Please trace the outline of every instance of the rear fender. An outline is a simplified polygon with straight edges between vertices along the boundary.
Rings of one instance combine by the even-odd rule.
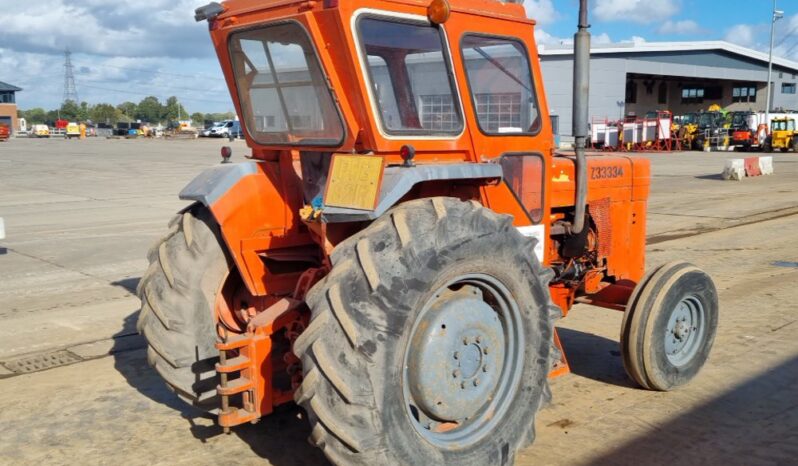
[[[264,161],[219,165],[206,170],[189,183],[180,193],[179,198],[201,203],[209,209],[219,225],[228,250],[250,293],[257,296],[292,292],[300,272],[274,274],[268,271],[264,257],[266,251],[273,255],[282,250],[288,255],[296,256],[305,253],[312,257],[316,245],[307,232],[300,231],[297,213],[302,203],[297,177],[291,166],[280,162],[268,162]]]

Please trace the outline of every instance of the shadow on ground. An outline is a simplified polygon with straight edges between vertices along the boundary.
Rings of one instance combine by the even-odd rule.
[[[155,370],[148,365],[143,339],[138,349],[130,350],[129,337],[116,338],[113,353],[115,369],[124,377],[128,384],[144,396],[173,410],[175,416],[179,416],[186,420],[185,428],[190,431],[199,446],[217,437],[224,437],[215,440],[215,448],[226,448],[222,442],[245,442],[254,453],[276,466],[323,465],[327,463],[321,451],[308,445],[307,439],[310,434],[310,428],[301,409],[293,404],[280,408],[274,413],[264,418],[257,425],[247,424],[233,428],[232,435],[226,436],[220,427],[215,424],[215,416],[192,406],[185,402],[169,389]],[[128,335],[135,331],[139,310],[126,317],[121,335]],[[237,446],[231,446],[230,450],[235,450]],[[135,290],[136,284],[129,284]]]
[[[782,364],[763,373],[754,375],[747,381],[733,387],[717,387],[723,393],[709,402],[682,414],[645,435],[631,440],[609,453],[592,461],[593,465],[652,465],[681,463],[686,464],[733,464],[760,465],[796,464],[798,456],[798,399],[795,395],[795,388],[798,384],[798,357],[793,357]],[[693,441],[685,442],[690,437]]]
[[[590,379],[619,386],[635,388],[636,386],[628,377],[623,366],[619,342],[593,334],[565,328],[557,328],[558,332],[572,373]]]
[[[722,174],[717,173],[719,174],[711,174],[695,176],[696,179],[711,180],[721,181],[725,181],[722,176]]]

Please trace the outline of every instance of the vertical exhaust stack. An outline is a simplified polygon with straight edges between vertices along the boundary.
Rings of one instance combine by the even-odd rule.
[[[589,92],[589,79],[590,47],[591,37],[589,32],[587,0],[580,0],[578,29],[574,37],[573,109],[572,114],[573,132],[575,139],[575,152],[576,156],[575,169],[576,194],[574,220],[571,230],[571,234],[580,234],[584,227],[585,219],[587,188],[586,144],[588,133],[588,126],[589,112],[588,108]]]

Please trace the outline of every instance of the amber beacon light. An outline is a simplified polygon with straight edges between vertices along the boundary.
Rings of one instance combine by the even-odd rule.
[[[448,0],[434,0],[427,6],[427,13],[429,20],[433,23],[437,24],[441,24],[447,21],[450,15],[451,9]]]

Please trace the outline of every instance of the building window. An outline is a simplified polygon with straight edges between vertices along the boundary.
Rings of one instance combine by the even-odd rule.
[[[637,102],[637,82],[630,80],[626,84],[626,93],[625,102],[628,104],[633,104]]]
[[[15,103],[14,93],[12,92],[0,92],[0,103]]]
[[[796,94],[796,83],[782,83],[781,89],[783,94]]]
[[[422,127],[430,130],[443,131],[459,130],[460,124],[458,114],[455,109],[451,94],[440,94],[438,95],[424,95],[420,96],[421,106],[421,121]]]
[[[703,87],[684,87],[682,90],[682,103],[686,104],[693,103],[703,103],[705,94],[705,91]]]
[[[477,116],[481,126],[486,132],[495,133],[502,132],[502,128],[521,128],[521,93],[488,93],[476,95],[477,111]]]
[[[667,85],[665,82],[661,82],[658,89],[658,103],[661,104],[667,104]]]
[[[733,102],[752,103],[756,102],[756,86],[751,84],[742,84],[733,86],[732,99]]]

